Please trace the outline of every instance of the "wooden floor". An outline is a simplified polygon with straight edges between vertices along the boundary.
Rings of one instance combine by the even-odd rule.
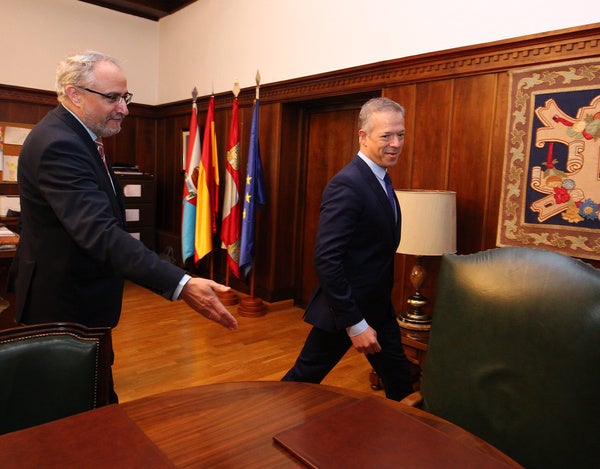
[[[239,321],[239,330],[230,331],[206,319],[193,311],[183,301],[171,302],[136,285],[128,283],[125,291],[122,316],[119,325],[113,330],[113,344],[115,352],[115,363],[113,369],[116,390],[121,402],[127,401],[168,390],[219,382],[279,380],[292,365],[304,342],[310,326],[302,320],[303,311],[289,303],[269,305],[267,315],[256,318],[249,318],[237,316],[237,306],[229,307]],[[371,391],[369,379],[371,368],[364,356],[351,349],[323,383],[379,395],[382,391]]]

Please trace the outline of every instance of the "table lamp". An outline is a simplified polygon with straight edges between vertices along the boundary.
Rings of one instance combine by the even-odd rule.
[[[408,297],[407,302],[409,306],[408,311],[401,313],[400,325],[406,329],[421,330],[429,330],[431,326],[431,316],[422,309],[427,303],[427,299],[419,292],[427,275],[422,263],[422,256],[440,256],[444,254],[456,252],[456,192],[436,190],[396,190],[395,193],[401,208],[402,217],[401,238],[397,253],[412,255],[416,256],[415,263],[410,273],[410,280],[415,290],[414,294]]]

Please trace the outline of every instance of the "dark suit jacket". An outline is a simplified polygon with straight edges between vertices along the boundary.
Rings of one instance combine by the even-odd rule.
[[[394,314],[391,298],[394,270],[394,255],[400,239],[400,210],[396,200],[397,223],[388,198],[377,178],[365,162],[357,154],[352,161],[331,179],[323,193],[314,257],[319,285],[306,309],[305,320],[317,327],[331,332],[340,331],[359,322],[364,318],[373,328],[387,316]]]
[[[27,137],[19,157],[18,176],[21,205],[21,237],[11,271],[11,282],[14,286],[16,295],[15,320],[27,323],[35,323],[53,321],[71,321],[90,326],[115,326],[120,316],[124,279],[128,278],[170,299],[184,273],[182,269],[164,261],[125,231],[124,200],[119,182],[110,170],[116,190],[115,194],[94,142],[84,127],[60,104],[45,116]]]

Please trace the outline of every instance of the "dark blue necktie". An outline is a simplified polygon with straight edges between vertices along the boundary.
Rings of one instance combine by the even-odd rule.
[[[386,173],[385,178],[384,176],[384,181],[388,198],[392,207],[395,219],[396,219],[397,216],[395,199],[396,199],[390,176]]]

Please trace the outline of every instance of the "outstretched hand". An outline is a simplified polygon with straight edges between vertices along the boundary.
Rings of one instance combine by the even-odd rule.
[[[237,321],[233,315],[229,312],[219,299],[216,292],[226,292],[231,288],[218,283],[212,280],[198,277],[192,277],[182,289],[180,296],[189,306],[210,320],[214,321],[231,330],[237,329],[238,325]]]

